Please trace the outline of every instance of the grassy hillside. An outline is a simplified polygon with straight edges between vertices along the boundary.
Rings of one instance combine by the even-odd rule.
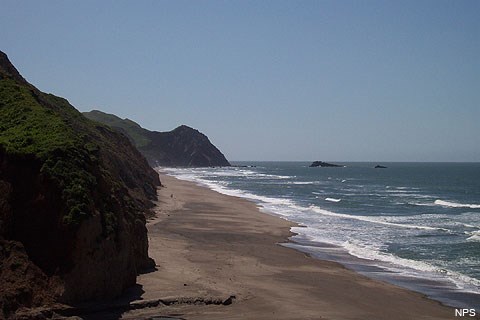
[[[122,119],[114,115],[101,112],[102,111],[94,110],[93,111],[84,113],[86,117],[93,120],[107,125],[113,128],[117,129],[126,135],[134,144],[137,148],[141,148],[146,146],[150,144],[151,140],[147,137],[148,133],[148,130],[144,129],[134,122],[128,119]]]

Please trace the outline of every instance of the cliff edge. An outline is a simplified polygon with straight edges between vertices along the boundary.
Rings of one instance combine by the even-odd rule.
[[[0,51],[0,302],[0,318],[13,318],[16,310],[22,307],[29,308],[57,302],[70,304],[88,300],[112,298],[118,295],[126,288],[135,284],[138,271],[152,266],[152,261],[148,256],[148,245],[145,215],[153,205],[152,201],[156,199],[156,187],[160,185],[158,176],[127,138],[106,126],[86,118],[64,99],[40,91],[26,81],[11,63],[5,53]]]

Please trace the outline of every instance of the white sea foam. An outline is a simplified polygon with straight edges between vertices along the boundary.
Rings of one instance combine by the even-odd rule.
[[[308,208],[317,213],[324,215],[336,217],[346,219],[350,219],[373,223],[378,224],[398,227],[403,228],[415,229],[426,230],[432,230],[449,231],[448,229],[428,226],[418,225],[402,224],[391,222],[384,220],[388,217],[381,217],[365,216],[353,215],[337,213],[322,209],[313,205]]]
[[[292,226],[291,231],[302,236],[310,241],[320,243],[327,243],[336,245],[340,247],[342,247],[341,246],[343,242],[341,239],[336,239],[328,236],[324,229],[322,230],[315,227],[309,226],[306,227],[293,227]]]
[[[480,205],[478,204],[464,204],[447,201],[441,200],[439,199],[434,201],[434,203],[441,206],[455,208],[463,208],[480,209]]]
[[[368,245],[364,245],[356,241],[346,241],[341,245],[346,249],[348,253],[359,258],[386,263],[390,265],[380,265],[388,268],[392,266],[400,266],[401,269],[394,269],[395,271],[407,274],[413,276],[418,276],[416,271],[421,272],[425,277],[429,275],[435,278],[445,279],[445,278],[452,282],[457,288],[474,293],[479,293],[480,284],[479,280],[460,273],[436,266],[426,262],[402,258],[389,253],[383,252],[376,248]],[[414,272],[409,272],[410,269]]]
[[[466,239],[470,241],[475,241],[480,242],[480,230],[475,230],[477,231],[470,232],[466,232],[466,233],[471,236]]]
[[[295,178],[295,176],[288,176],[267,174],[261,173],[248,169],[239,169],[234,167],[232,168],[213,169],[185,168],[161,168],[161,170],[165,171],[179,178],[186,178],[185,180],[193,181],[199,178],[204,177],[238,177],[272,179],[288,179]]]
[[[341,201],[341,199],[333,198],[331,198],[327,197],[326,199],[325,197],[325,201],[334,202],[336,203]]]
[[[389,253],[384,252],[380,251],[380,248],[376,248],[368,245],[365,245],[357,241],[350,240],[343,243],[342,245],[348,252],[350,254],[359,258],[365,259],[373,261],[379,261],[391,263],[395,265],[410,268],[412,268],[423,271],[433,272],[437,271],[437,268],[429,264],[424,262],[401,258],[396,256]]]
[[[249,175],[256,176],[259,174],[255,172],[250,170],[227,170],[223,171],[217,171],[213,174],[209,172],[205,172],[203,173],[212,174],[212,176],[232,177],[237,176],[247,176]]]
[[[213,184],[208,184],[210,188],[220,193],[227,195],[245,198],[252,200],[257,201],[264,203],[276,205],[293,206],[293,202],[289,199],[269,197],[257,195],[252,193],[246,192],[242,190],[225,188],[212,183]]]
[[[290,182],[289,184],[302,185],[312,185],[317,183],[319,182],[313,181],[292,181],[294,182]]]
[[[303,236],[313,242],[327,242],[331,244],[336,245],[342,248],[351,255],[361,259],[369,260],[375,265],[407,276],[416,277],[420,276],[428,279],[445,280],[449,281],[458,288],[466,292],[478,293],[480,288],[480,280],[440,267],[427,262],[402,258],[390,253],[384,252],[382,245],[376,244],[372,242],[367,243],[363,243],[357,240],[351,239],[344,241],[329,238],[325,239],[325,232],[316,228],[308,227],[293,227],[292,231]]]
[[[268,179],[282,179],[280,180],[295,178],[295,176],[290,176],[274,175],[268,174],[256,173],[256,174],[252,176],[257,177],[262,177]]]

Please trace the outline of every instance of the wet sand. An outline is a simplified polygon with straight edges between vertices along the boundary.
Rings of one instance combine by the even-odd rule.
[[[159,189],[159,202],[156,210],[157,216],[148,222],[150,255],[157,263],[156,270],[138,277],[139,299],[132,304],[140,307],[122,314],[122,319],[150,319],[161,316],[167,316],[188,319],[397,319],[455,319],[454,309],[444,306],[417,293],[379,281],[373,280],[345,268],[337,263],[319,260],[293,249],[278,245],[286,242],[292,234],[289,230],[293,223],[259,211],[255,204],[246,200],[221,194],[190,182],[183,181],[161,174],[160,178],[165,187]]]

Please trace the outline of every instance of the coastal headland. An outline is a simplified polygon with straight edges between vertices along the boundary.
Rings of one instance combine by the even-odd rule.
[[[159,202],[156,208],[156,217],[148,222],[149,254],[157,263],[155,270],[139,276],[137,280],[137,296],[128,310],[121,315],[122,319],[149,319],[160,316],[168,316],[183,319],[403,319],[455,319],[454,309],[444,306],[417,293],[365,277],[332,262],[318,260],[296,250],[279,245],[288,241],[292,223],[260,211],[255,204],[246,200],[221,194],[204,187],[160,173],[163,187],[159,188]]]

